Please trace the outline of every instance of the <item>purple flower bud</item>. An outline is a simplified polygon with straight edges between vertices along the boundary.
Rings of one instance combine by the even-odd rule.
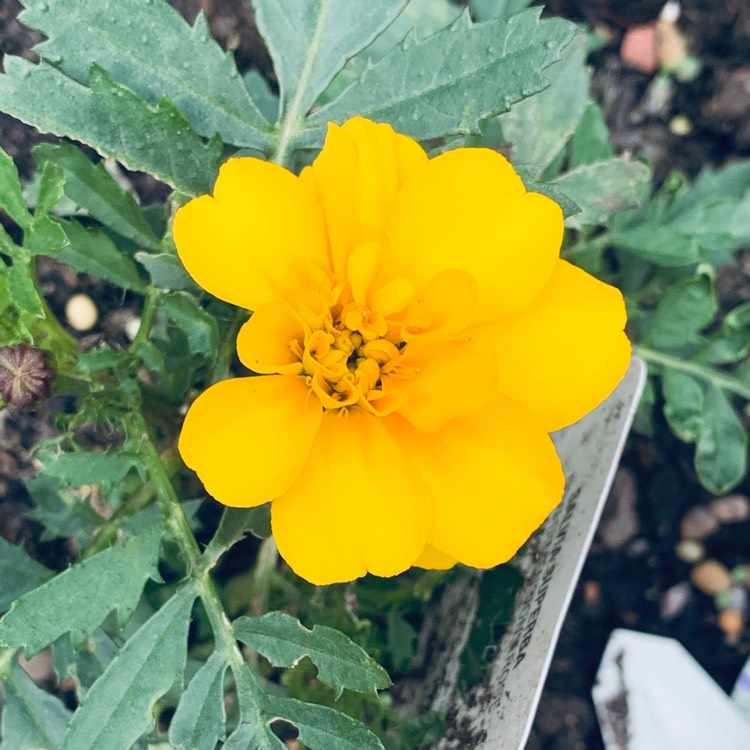
[[[50,357],[47,351],[23,343],[10,347],[0,347],[0,393],[6,405],[13,405],[26,409],[38,400],[49,396],[52,382],[55,372],[50,363]]]

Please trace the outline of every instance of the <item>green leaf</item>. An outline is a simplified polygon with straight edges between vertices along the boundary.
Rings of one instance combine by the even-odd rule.
[[[472,11],[473,16],[477,21],[482,22],[492,19],[499,18],[507,18],[519,12],[531,4],[531,0],[470,0],[469,5]]]
[[[307,112],[336,74],[348,60],[365,47],[396,18],[406,3],[405,0],[381,0],[377,4],[367,0],[253,0],[256,22],[272,56],[285,112],[291,111],[298,116]]]
[[[510,111],[498,117],[504,138],[511,144],[512,162],[520,164],[536,165],[532,177],[538,179],[561,152],[574,133],[589,103],[590,73],[585,64],[587,52],[585,35],[579,33],[564,52],[561,60],[549,66],[544,74],[551,84],[548,88],[513,105]]]
[[[37,164],[52,163],[57,164],[63,170],[65,178],[64,192],[69,198],[103,224],[138,245],[155,250],[159,250],[159,242],[138,205],[130,194],[123,190],[117,182],[107,171],[102,162],[95,164],[79,149],[73,145],[64,142],[56,145],[46,143],[40,144],[34,149],[33,154]]]
[[[710,336],[705,338],[702,346],[695,356],[696,360],[713,364],[726,364],[735,362],[746,357],[750,352],[750,302],[746,302],[728,312],[722,322],[721,328]]]
[[[26,203],[23,197],[17,169],[12,158],[0,147],[0,210],[4,211],[21,229],[27,230],[31,222],[31,216],[28,211]]]
[[[313,750],[383,750],[383,746],[379,739],[362,724],[349,716],[331,708],[282,697],[268,696],[265,705],[266,712],[273,718],[280,718],[292,723],[298,728],[300,741]]]
[[[149,274],[152,283],[155,287],[174,291],[183,290],[197,291],[199,288],[188,274],[178,256],[171,253],[156,253],[136,252],[135,259],[144,266]]]
[[[224,678],[227,665],[223,652],[216,650],[194,675],[180,699],[170,725],[169,734],[170,745],[177,750],[214,750],[218,741],[225,737]]]
[[[611,159],[614,155],[614,151],[610,141],[609,131],[601,108],[596,102],[590,102],[587,107],[580,121],[570,144],[569,167],[573,169],[582,165]]]
[[[34,316],[42,318],[46,315],[40,300],[39,295],[25,263],[19,260],[15,262],[7,268],[7,280],[8,286],[11,292],[13,301],[18,307]]]
[[[701,343],[699,332],[711,322],[717,311],[717,303],[712,279],[707,275],[701,274],[694,277],[681,280],[668,289],[652,318],[643,342],[658,348],[678,348]]]
[[[250,96],[259,108],[265,119],[270,122],[274,122],[278,119],[280,102],[278,96],[273,92],[267,79],[257,69],[252,69],[243,75],[243,82]]]
[[[69,244],[56,253],[50,253],[57,261],[71,267],[79,273],[85,273],[109,282],[127,290],[144,293],[145,288],[134,261],[117,247],[114,243],[104,232],[86,228],[76,221],[72,220],[64,223],[63,228]]]
[[[174,684],[182,680],[187,656],[187,638],[193,604],[196,596],[193,586],[188,585],[177,593],[130,638],[117,656],[91,688],[72,720],[59,750],[128,750],[141,735],[153,728],[153,706]]]
[[[281,612],[272,612],[260,617],[241,617],[234,623],[235,637],[268,659],[274,667],[291,667],[307,655],[318,669],[318,679],[334,689],[338,698],[345,688],[367,693],[386,688],[391,684],[387,672],[362,649],[341,632],[329,627],[317,625],[311,630],[306,629],[297,619]]]
[[[120,621],[124,623],[136,607],[146,580],[158,578],[157,564],[164,527],[160,523],[139,536],[83,560],[49,581],[16,600],[11,609],[0,621],[0,642],[15,648],[24,648],[29,657],[68,632],[72,632],[75,640],[92,632],[112,610],[117,609]]]
[[[61,69],[68,76],[85,85],[93,64],[106,70],[111,78],[129,89],[151,104],[156,104],[167,96],[182,113],[197,133],[208,138],[217,133],[227,143],[261,149],[269,147],[268,124],[250,98],[238,73],[231,54],[224,53],[212,37],[205,17],[200,13],[192,29],[177,11],[162,1],[122,0],[23,0],[27,10],[19,17],[25,24],[44,33],[49,38],[34,48],[41,57]]]
[[[499,20],[473,25],[466,14],[450,27],[422,41],[409,40],[369,68],[334,101],[316,111],[308,120],[297,145],[314,146],[322,142],[326,123],[331,120],[340,123],[357,113],[377,121],[387,121],[398,131],[420,140],[458,133],[477,133],[482,119],[507,111],[511,104],[546,87],[547,82],[540,72],[560,58],[561,51],[574,35],[575,26],[558,18],[539,20],[539,9],[533,9],[516,15],[507,21]]]
[[[702,484],[713,493],[719,495],[725,494],[741,482],[747,472],[748,436],[741,422],[724,392],[710,382],[706,389],[703,421],[696,446],[695,459],[695,469]]]
[[[35,215],[35,221],[41,216],[47,216],[52,210],[62,197],[64,192],[64,176],[63,171],[58,165],[51,163],[45,163],[42,168],[39,188],[36,200]]]
[[[704,410],[704,390],[700,382],[691,376],[672,368],[666,368],[662,378],[662,389],[665,402],[663,411],[671,429],[683,442],[694,443],[700,434]]]
[[[219,526],[211,543],[216,545],[221,549],[228,549],[245,536],[248,532],[260,538],[267,538],[271,535],[270,518],[270,502],[263,505],[249,508],[225,508],[222,515]]]
[[[87,87],[67,77],[57,69],[43,62],[36,66],[21,58],[6,55],[4,62],[6,73],[0,76],[0,109],[42,131],[73,138],[91,146],[103,155],[114,157],[131,170],[147,172],[189,195],[208,193],[216,174],[221,153],[220,145],[213,140],[207,146],[190,127],[186,119],[167,98],[161,99],[156,106],[151,106],[129,89],[115,81],[101,68],[93,67],[90,72]]]
[[[172,292],[163,296],[160,301],[159,310],[176,326],[183,331],[187,338],[190,354],[200,354],[211,360],[215,356],[219,341],[218,326],[215,318],[209,314],[197,304],[192,296],[184,292]]]
[[[111,486],[122,481],[129,472],[134,468],[143,473],[142,463],[137,456],[121,451],[114,453],[94,451],[75,452],[61,453],[45,461],[43,473],[56,478],[65,485],[78,487],[90,484],[101,484],[105,486]]]
[[[15,599],[44,583],[52,577],[53,573],[28,555],[23,546],[11,544],[0,536],[0,580],[2,580],[2,587],[0,591],[0,611],[7,611]]]
[[[624,156],[600,162],[582,165],[554,180],[553,185],[577,204],[582,211],[566,219],[566,225],[574,229],[606,223],[613,214],[639,206],[647,196],[651,177],[651,169],[646,165]]]
[[[14,660],[7,679],[4,683],[5,696],[2,717],[0,750],[58,750],[72,714],[58,698],[39,688],[22,668]]]

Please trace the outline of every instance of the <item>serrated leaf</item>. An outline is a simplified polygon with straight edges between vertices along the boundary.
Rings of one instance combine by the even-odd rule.
[[[39,688],[22,668],[14,661],[10,669],[9,677],[4,683],[5,698],[2,715],[0,750],[58,750],[72,714],[60,699]]]
[[[166,96],[175,104],[198,134],[208,138],[218,133],[225,142],[263,150],[269,146],[268,125],[249,96],[238,73],[231,54],[224,53],[212,37],[205,17],[200,13],[192,29],[178,12],[163,1],[120,0],[24,0],[23,5],[28,9],[19,17],[25,24],[44,33],[49,38],[34,48],[37,53],[80,83],[87,83],[92,64],[101,67],[115,80],[154,106]]]
[[[639,206],[647,196],[651,178],[651,169],[646,165],[623,156],[596,163],[586,164],[564,174],[553,182],[554,186],[577,204],[581,210],[566,220],[566,226],[576,229],[607,223],[613,214]]]
[[[84,273],[109,282],[126,290],[134,291],[142,294],[145,289],[144,284],[132,259],[118,248],[104,232],[85,228],[77,221],[72,220],[64,222],[63,227],[68,243],[58,252],[49,254],[59,262],[69,266],[80,273]]]
[[[91,688],[72,720],[59,750],[128,750],[139,737],[153,727],[153,705],[175,683],[182,680],[187,656],[187,638],[193,604],[196,597],[193,587],[188,585],[178,592],[130,638],[117,656]]]
[[[142,461],[137,456],[120,451],[116,453],[92,451],[61,453],[44,462],[43,474],[57,478],[62,484],[78,487],[91,484],[99,484],[110,486],[121,482],[128,473],[134,468],[143,473]]]
[[[67,632],[72,632],[75,640],[92,632],[113,609],[118,611],[120,622],[125,622],[138,604],[145,581],[158,577],[157,567],[162,534],[164,530],[163,524],[158,524],[140,535],[79,562],[49,581],[19,598],[0,622],[0,642],[11,647],[25,649],[27,656],[31,656]]]
[[[665,401],[664,408],[664,414],[673,432],[682,440],[690,443],[695,442],[700,433],[704,409],[704,390],[701,384],[694,378],[680,371],[670,368],[666,368],[662,378],[662,390]]]
[[[0,579],[2,583],[0,590],[0,612],[7,611],[15,599],[46,582],[52,577],[53,573],[28,555],[23,546],[11,544],[0,536]]]
[[[691,278],[681,280],[668,289],[655,312],[643,340],[649,345],[659,348],[677,348],[700,343],[701,339],[698,333],[712,321],[718,308],[712,279],[702,274]]]
[[[574,133],[588,105],[591,73],[585,64],[587,52],[585,35],[579,34],[563,52],[562,59],[546,68],[545,76],[551,84],[548,88],[513,105],[509,111],[499,117],[504,139],[511,144],[512,162],[538,165],[532,177],[538,179],[558,156]]]
[[[19,260],[7,268],[6,277],[13,301],[18,307],[34,316],[41,318],[45,316],[45,311],[41,304],[36,288],[24,263]]]
[[[293,724],[299,729],[299,740],[312,750],[383,750],[383,746],[379,739],[361,723],[347,715],[328,707],[276,696],[268,696],[264,707],[271,719],[280,718]]]
[[[4,211],[16,224],[24,230],[28,228],[31,222],[31,216],[28,211],[26,203],[23,197],[16,166],[12,158],[0,147],[0,211]]]
[[[35,220],[42,216],[47,216],[63,196],[64,184],[64,175],[62,170],[58,165],[51,163],[47,163],[43,165],[40,179],[39,187],[36,199],[35,214]]]
[[[215,650],[192,678],[181,698],[170,724],[169,739],[171,746],[178,750],[214,750],[218,741],[225,737],[224,678],[227,664],[223,653]]]
[[[339,631],[319,624],[308,630],[297,619],[282,612],[272,612],[260,617],[241,617],[234,624],[235,637],[265,657],[276,667],[292,667],[304,657],[308,656],[318,669],[318,679],[334,689],[338,698],[345,688],[363,692],[376,693],[378,689],[387,688],[391,683],[386,671],[360,647]]]
[[[702,426],[696,445],[695,460],[695,469],[702,484],[713,493],[719,495],[725,494],[735,487],[744,477],[747,471],[748,436],[738,416],[730,404],[724,392],[712,383],[708,383],[706,390]]]
[[[184,292],[172,292],[161,297],[159,309],[173,324],[183,331],[187,339],[189,348],[191,354],[200,354],[209,359],[214,358],[218,344],[219,339],[216,319],[201,308],[195,301],[192,296]]]
[[[396,18],[406,3],[405,0],[382,0],[375,4],[368,0],[253,0],[256,22],[272,56],[285,111],[292,109],[298,116],[307,112],[336,74],[348,60],[365,47]]]
[[[499,18],[507,18],[519,12],[531,4],[531,0],[470,0],[469,5],[476,20],[482,22],[492,19]]]
[[[611,159],[614,155],[614,151],[610,141],[609,131],[601,108],[597,102],[590,102],[587,107],[580,121],[570,144],[570,150],[569,165],[571,170],[582,165]]]
[[[177,255],[170,253],[156,253],[136,252],[135,259],[144,266],[149,274],[153,286],[174,291],[185,290],[197,291],[199,289],[187,272]]]
[[[64,191],[69,198],[103,224],[138,245],[155,250],[159,250],[159,241],[143,214],[140,208],[131,195],[123,190],[105,168],[102,162],[95,164],[79,149],[72,144],[62,143],[56,145],[44,143],[35,147],[33,154],[37,164],[55,163],[63,170],[65,177]]]
[[[574,35],[575,26],[558,18],[540,20],[537,8],[516,15],[507,21],[496,20],[474,25],[464,15],[450,27],[422,41],[399,47],[369,68],[335,100],[315,112],[308,120],[298,139],[298,146],[315,146],[322,142],[325,124],[329,121],[340,123],[356,114],[378,121],[387,121],[398,131],[420,140],[452,134],[477,133],[482,119],[507,111],[512,104],[545,88],[548,84],[541,72],[560,57],[561,51]]]
[[[248,508],[225,508],[222,515],[219,525],[211,544],[223,550],[228,549],[245,536],[246,533],[251,533],[260,538],[266,538],[271,535],[270,518],[270,502],[264,505]]]
[[[207,144],[193,131],[185,118],[168,99],[161,99],[156,106],[151,106],[128,88],[116,82],[101,68],[93,67],[90,72],[87,87],[66,76],[57,69],[43,62],[37,66],[19,57],[6,56],[4,62],[6,73],[0,76],[0,109],[44,132],[70,137],[88,144],[102,154],[116,158],[131,170],[147,172],[189,195],[207,194],[213,183],[221,154],[220,145],[214,141]]]

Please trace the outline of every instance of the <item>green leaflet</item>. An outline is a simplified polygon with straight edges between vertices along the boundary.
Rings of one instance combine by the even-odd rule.
[[[315,625],[311,631],[301,625],[297,619],[281,612],[272,612],[259,617],[241,617],[234,624],[235,635],[238,639],[264,656],[276,667],[291,667],[307,655],[318,669],[318,679],[335,689],[338,698],[345,688],[358,691],[375,693],[379,689],[387,688],[391,683],[386,671],[362,649],[341,632],[330,627]]]
[[[123,451],[115,452],[81,451],[62,453],[45,460],[43,474],[59,479],[65,485],[78,487],[90,484],[101,484],[108,486],[119,483],[135,467],[139,472],[143,472],[141,461],[136,455],[127,453]]]
[[[59,699],[36,686],[36,685],[14,659],[7,676],[3,675],[3,688],[5,697],[2,714],[0,750],[58,750],[72,713]]]
[[[192,585],[187,585],[175,595],[130,638],[102,675],[93,685],[72,720],[59,750],[129,750],[141,735],[153,727],[152,709],[155,702],[177,682],[182,681],[187,655],[187,638],[192,609],[196,594]]]
[[[182,113],[197,133],[208,138],[218,133],[226,143],[264,150],[270,146],[269,126],[248,94],[238,73],[231,54],[225,54],[211,36],[205,17],[200,13],[192,29],[177,11],[161,0],[24,0],[23,4],[27,9],[20,17],[25,24],[44,33],[49,38],[34,48],[38,54],[80,83],[86,84],[92,66],[101,67],[115,80],[154,106],[167,96]]]
[[[695,442],[700,432],[705,403],[704,390],[700,382],[690,375],[667,367],[662,378],[662,390],[665,401],[663,411],[672,431],[684,442]]]
[[[34,157],[39,165],[49,162],[57,164],[63,171],[65,179],[64,191],[66,195],[80,207],[85,208],[89,214],[114,231],[138,245],[154,250],[159,250],[159,241],[144,216],[140,208],[131,195],[123,190],[113,177],[106,170],[103,163],[93,164],[83,152],[72,144],[62,143],[55,145],[44,143],[38,145],[33,152]]]
[[[4,211],[19,227],[26,230],[31,222],[31,217],[27,209],[26,203],[23,197],[16,167],[12,158],[0,147],[0,210]]]
[[[221,153],[220,145],[214,141],[207,144],[193,131],[185,118],[168,99],[162,99],[153,107],[131,90],[116,82],[101,68],[94,66],[89,72],[88,87],[66,76],[57,69],[43,62],[36,66],[21,58],[6,56],[4,62],[6,73],[0,76],[0,109],[43,131],[79,140],[91,146],[103,155],[115,157],[129,169],[147,172],[188,194],[195,195],[208,192],[213,183]]]
[[[406,4],[406,0],[384,0],[374,3],[369,0],[253,0],[259,29],[270,51],[279,83],[285,114],[290,114],[294,120],[305,114],[313,105],[321,93],[347,61],[365,47],[394,20]]]
[[[224,653],[216,650],[194,675],[182,696],[170,724],[169,735],[170,744],[177,750],[214,750],[218,741],[225,737],[224,678],[227,666]]]
[[[53,573],[28,555],[23,546],[11,544],[0,536],[0,580],[2,584],[0,591],[0,612],[7,611],[15,599],[44,583],[52,577]]]
[[[178,328],[186,335],[190,354],[200,354],[210,360],[215,356],[219,341],[218,326],[215,318],[200,307],[191,295],[185,292],[172,292],[161,296],[159,310]]]
[[[152,285],[158,288],[175,291],[182,290],[199,291],[199,289],[187,272],[179,258],[176,254],[163,252],[158,253],[136,252],[134,258],[145,267],[151,279]]]
[[[370,67],[336,99],[312,114],[298,138],[297,146],[316,146],[322,142],[325,124],[331,120],[339,123],[357,114],[379,121],[387,121],[398,131],[420,140],[458,133],[478,133],[480,120],[508,110],[510,105],[545,88],[548,84],[540,72],[560,58],[561,51],[573,36],[575,27],[562,19],[540,20],[538,8],[518,14],[507,21],[496,20],[474,25],[465,14],[451,26],[422,41],[416,41],[412,38]]]
[[[121,624],[125,622],[137,605],[146,580],[158,577],[157,565],[161,539],[164,529],[163,524],[158,524],[135,537],[75,564],[49,581],[16,600],[11,609],[0,621],[0,643],[16,648],[24,648],[27,656],[31,656],[67,632],[73,632],[74,639],[91,633],[113,609],[117,609]]]
[[[569,166],[572,170],[582,165],[611,159],[614,155],[614,151],[610,142],[609,133],[601,107],[596,102],[590,102],[585,111],[571,140],[570,149]]]

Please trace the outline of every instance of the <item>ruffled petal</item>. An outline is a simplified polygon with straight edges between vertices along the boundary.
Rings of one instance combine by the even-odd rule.
[[[428,543],[419,558],[415,561],[414,566],[425,569],[440,570],[445,570],[454,566],[457,561],[449,556],[438,550]]]
[[[296,341],[300,352],[304,346],[305,332],[300,318],[286,302],[275,302],[260,308],[241,328],[238,334],[236,343],[238,355],[241,362],[252,371],[264,374],[277,373],[287,375],[298,375],[303,371],[299,355],[289,345]]]
[[[321,421],[322,409],[318,400],[310,396],[303,377],[277,376],[260,376],[226,380],[213,385],[198,397],[187,413],[179,440],[179,451],[185,463],[197,473],[208,493],[225,505],[236,507],[250,507],[260,505],[281,495],[294,483],[307,460],[310,448]]]
[[[298,575],[318,585],[352,580],[369,572],[382,576],[393,576],[409,568],[423,551],[432,522],[433,506],[426,488],[415,475],[407,456],[385,427],[385,421],[358,409],[351,409],[348,413],[326,412],[306,465],[297,482],[272,505],[272,528],[281,555]]]
[[[509,560],[561,499],[564,487],[564,476],[553,444],[543,427],[535,418],[514,402],[500,396],[477,417],[457,419],[431,434],[420,433],[403,420],[391,419],[392,431],[412,460],[414,468],[428,486],[435,503],[435,518],[429,542],[436,550],[465,564],[481,568],[491,567]]]
[[[631,347],[623,330],[626,320],[625,304],[619,290],[602,282],[562,259],[557,264],[547,287],[528,309],[494,325],[498,356],[500,392],[520,403],[542,421],[548,431],[554,431],[575,422],[598,405],[614,390],[626,371],[631,357]]]
[[[522,310],[539,294],[549,279],[559,254],[563,233],[563,216],[558,204],[539,194],[526,192],[523,183],[505,158],[490,149],[476,148],[451,151],[430,160],[427,165],[409,178],[396,197],[386,226],[384,276],[405,276],[419,289],[440,271],[462,269],[475,278],[479,288],[479,306],[476,320],[492,320]]]
[[[212,196],[202,196],[189,202],[178,210],[174,223],[174,240],[181,259],[189,273],[203,288],[227,302],[253,310],[280,298],[294,304],[299,291],[308,285],[314,266],[328,267],[325,227],[321,207],[307,185],[285,168],[253,158],[232,158],[221,167]]]
[[[470,335],[455,341],[437,342],[415,340],[406,345],[403,356],[394,361],[393,370],[386,365],[382,379],[384,392],[397,391],[407,394],[407,402],[399,408],[399,413],[421,430],[432,432],[455,417],[475,414],[484,408],[497,392],[497,359],[493,344],[489,337]]]
[[[361,117],[354,117],[341,126],[330,124],[324,147],[312,166],[303,170],[301,178],[315,190],[324,208],[334,267],[340,279],[345,275],[348,253],[355,247],[367,241],[380,241],[388,212],[398,189],[407,177],[420,169],[428,161],[425,152],[414,140],[394,132],[390,125],[374,123]]]

